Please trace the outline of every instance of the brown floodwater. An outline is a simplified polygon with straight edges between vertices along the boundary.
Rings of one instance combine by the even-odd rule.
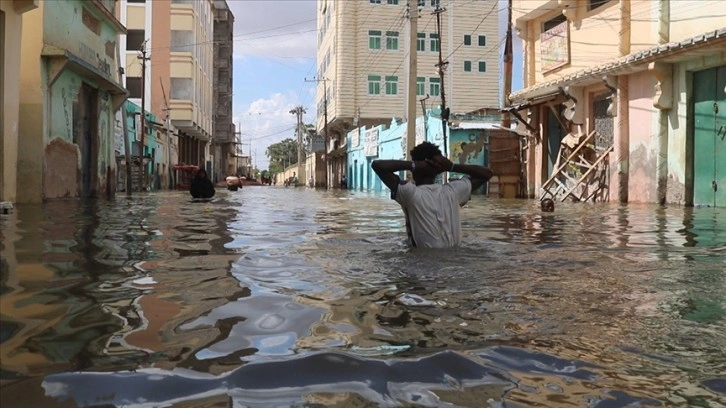
[[[35,206],[19,205],[12,214],[1,215],[0,334],[0,405],[4,407],[130,406],[145,407],[299,407],[402,406],[519,407],[726,406],[726,209],[634,205],[558,203],[555,213],[541,213],[537,201],[492,199],[476,195],[463,211],[463,246],[450,250],[408,249],[401,209],[383,194],[274,187],[247,187],[235,193],[219,189],[213,202],[193,202],[185,192],[151,193],[98,201],[57,201]]]

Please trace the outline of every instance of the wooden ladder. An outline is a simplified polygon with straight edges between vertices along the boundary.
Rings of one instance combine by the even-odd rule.
[[[609,164],[608,159],[610,154],[613,150],[613,145],[601,150],[595,149],[591,142],[598,132],[593,131],[572,150],[569,155],[565,156],[564,149],[560,148],[558,159],[551,177],[542,185],[541,199],[549,196],[554,200],[565,201],[568,197],[576,201],[585,201],[603,199],[603,191],[608,188],[607,180]],[[596,152],[595,160],[589,159],[585,156],[588,151]],[[584,184],[580,191],[575,191]]]

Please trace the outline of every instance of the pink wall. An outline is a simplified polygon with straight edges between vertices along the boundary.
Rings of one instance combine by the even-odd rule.
[[[648,72],[634,74],[629,77],[629,159],[629,168],[628,197],[630,202],[657,202],[657,173],[658,135],[655,128],[658,112],[653,106],[654,87],[655,81]]]

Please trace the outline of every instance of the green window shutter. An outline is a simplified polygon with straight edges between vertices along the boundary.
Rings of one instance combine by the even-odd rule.
[[[439,36],[435,33],[431,33],[429,36],[430,40],[430,48],[432,52],[438,52],[439,50],[439,45],[438,40]]]
[[[369,49],[380,49],[381,47],[381,31],[371,30],[369,32]]]
[[[472,67],[471,66],[471,61],[464,61],[464,71],[467,72],[471,72]]]
[[[399,32],[395,31],[387,31],[386,34],[386,48],[390,50],[398,50],[398,40]]]
[[[389,95],[396,95],[397,93],[398,77],[396,76],[386,76],[385,81],[386,79],[386,94]]]
[[[429,91],[430,96],[439,96],[440,92],[440,78],[436,77],[431,77],[433,78],[429,78],[430,86],[430,93]]]
[[[464,45],[468,45],[467,46],[471,45],[471,35],[464,35]]]
[[[486,72],[486,62],[484,61],[479,61],[478,64],[478,68],[479,72]]]
[[[368,93],[372,95],[376,95],[380,94],[380,85],[381,77],[377,75],[369,75],[368,78]]]
[[[423,77],[417,77],[416,90],[417,97],[418,96],[423,96],[425,93],[425,78]]]
[[[486,46],[486,36],[482,35],[479,35],[478,38],[478,45],[481,46]]]

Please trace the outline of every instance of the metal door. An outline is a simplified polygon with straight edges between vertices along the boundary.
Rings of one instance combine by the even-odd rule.
[[[726,206],[726,66],[695,72],[693,77],[694,125],[694,205],[718,206],[722,207]]]

